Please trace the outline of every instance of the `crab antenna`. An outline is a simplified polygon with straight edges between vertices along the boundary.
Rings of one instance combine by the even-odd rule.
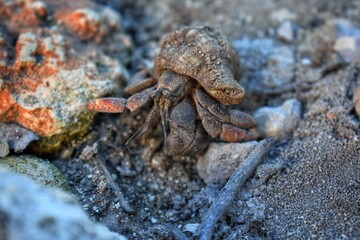
[[[160,115],[162,123],[163,132],[164,136],[164,147],[166,147],[166,139],[167,137],[166,130],[164,113],[163,109],[160,109]]]
[[[131,137],[126,141],[125,146],[130,150],[128,147],[128,144],[135,138],[139,136],[141,136],[147,131],[154,116],[155,112],[155,107],[152,107],[152,108],[148,116],[146,121]]]

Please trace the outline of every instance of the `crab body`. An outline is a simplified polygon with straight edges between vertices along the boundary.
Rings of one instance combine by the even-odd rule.
[[[124,91],[133,95],[127,99],[119,98],[109,98],[95,99],[88,104],[88,108],[100,112],[122,112],[126,109],[134,111],[142,107],[151,100],[154,104],[146,122],[133,137],[140,135],[146,132],[152,119],[156,113],[160,116],[167,145],[173,155],[191,155],[199,152],[205,148],[211,139],[219,137],[224,141],[233,142],[248,140],[254,137],[248,130],[254,126],[254,121],[251,116],[236,110],[228,110],[222,105],[239,104],[244,97],[245,91],[237,81],[241,74],[241,66],[236,52],[223,35],[209,27],[200,27],[194,28],[186,27],[169,34],[162,42],[159,54],[154,59],[154,73],[152,77],[128,86]],[[170,133],[167,138],[168,127]]]

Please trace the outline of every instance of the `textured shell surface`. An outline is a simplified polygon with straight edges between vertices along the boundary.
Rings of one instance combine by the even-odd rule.
[[[159,54],[154,59],[154,77],[159,78],[164,71],[168,69],[173,71],[179,74],[188,76],[200,83],[206,92],[223,104],[235,104],[240,102],[244,98],[245,91],[237,81],[240,77],[241,73],[241,68],[238,56],[236,50],[233,48],[224,35],[210,27],[206,26],[201,27],[185,27],[168,35],[162,41]]]

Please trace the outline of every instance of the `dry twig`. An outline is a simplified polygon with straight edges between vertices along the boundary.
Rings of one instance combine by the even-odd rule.
[[[276,140],[269,138],[261,141],[254,149],[245,160],[235,171],[231,176],[224,188],[221,191],[216,202],[209,209],[204,221],[201,226],[199,230],[200,236],[199,240],[210,240],[212,236],[215,225],[225,212],[232,203],[245,182],[253,173],[261,162],[263,157],[268,151],[271,146]]]
[[[133,207],[128,203],[120,189],[118,185],[113,180],[109,171],[98,155],[97,160],[98,164],[99,164],[103,171],[108,183],[110,187],[114,192],[116,196],[119,200],[119,202],[121,206],[124,210],[125,211],[129,213],[133,213],[134,211]]]

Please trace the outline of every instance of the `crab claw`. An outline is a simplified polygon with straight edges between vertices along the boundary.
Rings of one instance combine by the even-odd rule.
[[[125,109],[126,104],[127,100],[123,98],[98,98],[100,99],[95,99],[90,101],[87,105],[87,107],[90,111],[91,110],[98,112],[115,113],[122,113]]]

